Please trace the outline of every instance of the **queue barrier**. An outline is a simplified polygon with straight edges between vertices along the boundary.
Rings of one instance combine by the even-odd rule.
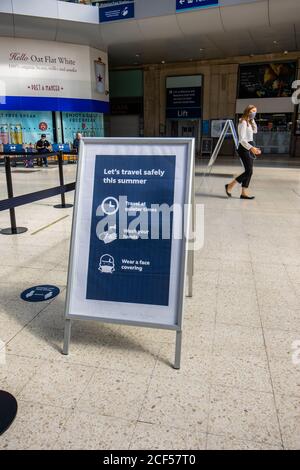
[[[25,152],[15,153],[7,153],[1,152],[0,157],[2,154],[5,158],[0,159],[0,163],[4,163],[8,198],[0,201],[0,211],[9,210],[10,214],[10,227],[0,230],[0,234],[5,235],[14,235],[26,232],[28,229],[25,227],[18,227],[16,221],[15,208],[24,205],[61,194],[61,204],[55,205],[55,208],[63,209],[74,206],[71,204],[66,204],[65,197],[65,193],[75,189],[75,182],[67,184],[64,183],[63,164],[63,155],[67,152],[59,152],[50,152],[46,154],[31,153],[29,154]],[[42,158],[44,155],[57,157],[59,173],[59,181],[60,185],[55,187],[44,190],[42,190],[19,196],[14,196],[13,189],[11,166],[11,156],[15,157],[13,162],[24,161],[24,157],[32,159]],[[70,151],[70,155],[74,156],[74,153]]]

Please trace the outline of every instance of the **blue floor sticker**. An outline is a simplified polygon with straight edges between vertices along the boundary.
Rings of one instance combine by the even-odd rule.
[[[26,289],[21,295],[22,300],[29,302],[41,302],[49,300],[54,298],[59,295],[60,291],[59,287],[48,285],[39,285],[41,286],[36,286]]]

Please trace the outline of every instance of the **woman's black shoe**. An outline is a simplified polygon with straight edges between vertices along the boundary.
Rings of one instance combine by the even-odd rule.
[[[228,197],[231,197],[232,196],[230,192],[228,190],[228,186],[230,185],[226,184],[225,186],[225,190]]]
[[[255,199],[255,196],[248,196],[242,195],[241,194],[240,199],[246,199],[250,200]]]

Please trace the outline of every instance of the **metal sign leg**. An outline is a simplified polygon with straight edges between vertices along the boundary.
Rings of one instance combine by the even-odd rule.
[[[176,332],[176,341],[175,358],[174,369],[180,369],[181,359],[181,354],[182,336],[182,330]]]
[[[192,193],[191,210],[190,233],[190,243],[193,248],[188,250],[187,267],[188,285],[188,289],[187,296],[192,298],[193,294],[193,288],[194,266],[194,252],[195,248],[194,243],[191,242],[192,236],[195,237],[196,217],[196,210],[195,187],[195,165],[194,170],[192,186]]]
[[[71,336],[71,320],[67,319],[66,318],[65,323],[64,338],[63,351],[62,351],[64,355],[68,355],[69,353],[69,348]]]
[[[193,286],[194,268],[194,250],[190,250],[188,253],[188,288],[187,297],[192,297],[193,295]]]

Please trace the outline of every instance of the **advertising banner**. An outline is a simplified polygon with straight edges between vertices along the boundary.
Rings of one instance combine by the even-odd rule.
[[[176,0],[176,11],[179,12],[185,10],[214,6],[218,6],[219,2],[219,0]]]
[[[278,98],[291,97],[294,91],[292,88],[292,84],[296,77],[296,73],[297,67],[295,62],[275,62],[271,63],[266,63],[246,65],[241,65],[239,75],[239,85],[238,98],[241,99],[268,98]]]
[[[63,133],[65,142],[73,142],[77,132],[81,133],[83,137],[102,137],[104,134],[104,130],[103,117],[101,114],[93,113],[68,113],[62,113]]]
[[[134,0],[122,0],[118,1],[104,2],[100,3],[99,14],[100,22],[109,22],[119,20],[124,20],[134,18],[135,14],[134,4]]]
[[[53,131],[52,112],[24,111],[0,111],[0,144],[22,144],[25,142],[35,144],[40,138],[41,133],[46,134],[47,140],[53,143]]]
[[[108,85],[107,54],[101,51],[85,46],[46,41],[41,41],[29,39],[19,39],[2,37],[0,45],[0,89],[1,93],[0,110],[19,110],[104,112],[108,112]]]
[[[193,139],[83,139],[80,151],[75,203],[75,213],[73,225],[66,310],[66,319],[96,319],[121,323],[162,326],[181,329],[181,312],[186,264],[186,238],[182,234],[184,224],[181,213],[173,207],[184,209],[184,205],[190,203],[193,162]]]

